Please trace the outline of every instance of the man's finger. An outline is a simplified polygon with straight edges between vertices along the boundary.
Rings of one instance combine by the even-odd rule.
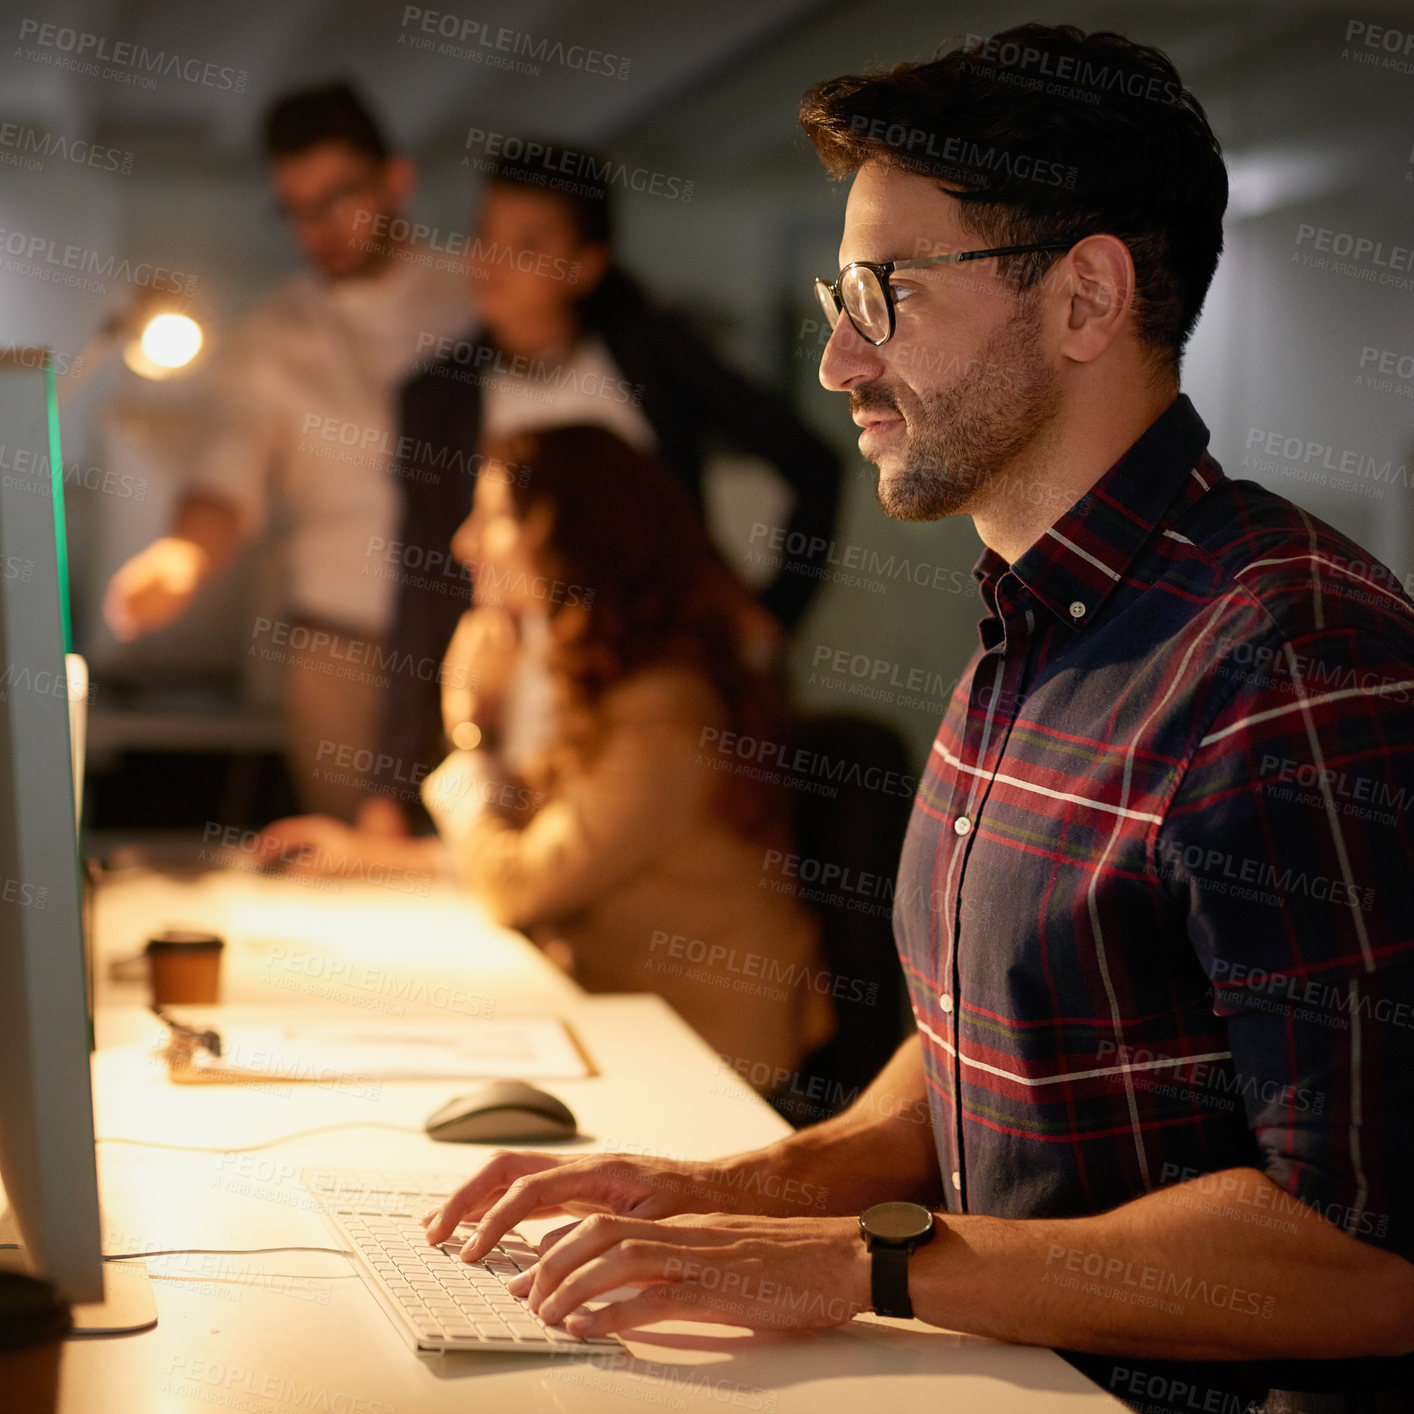
[[[134,593],[121,571],[110,581],[103,604],[103,614],[114,636],[120,641],[131,641],[140,635],[141,627],[134,609]]]
[[[511,1180],[500,1197],[482,1211],[476,1231],[463,1247],[459,1256],[465,1262],[477,1261],[492,1249],[503,1236],[520,1222],[537,1215],[559,1211],[565,1203],[585,1197],[583,1176],[558,1169],[520,1176]]]
[[[680,1279],[681,1258],[678,1249],[668,1244],[639,1238],[630,1238],[619,1242],[600,1254],[576,1265],[539,1300],[533,1287],[529,1299],[530,1308],[547,1324],[554,1325],[585,1303],[621,1286],[654,1286]],[[544,1275],[546,1259],[540,1263],[542,1277],[537,1277],[537,1287]]]
[[[677,1266],[664,1268],[655,1279],[680,1280],[691,1269],[693,1251],[713,1252],[740,1243],[739,1222],[731,1229],[700,1218],[679,1222],[596,1215],[559,1232],[561,1241],[542,1243],[532,1282],[523,1293],[534,1311],[593,1261],[612,1252],[637,1254],[651,1247],[662,1256],[664,1263],[672,1256]],[[575,1295],[568,1305],[556,1295],[555,1309],[564,1313],[590,1297],[574,1288]],[[633,1278],[626,1276],[622,1282],[612,1282],[605,1290],[619,1284],[630,1284]]]
[[[538,1251],[542,1257],[561,1240],[573,1232],[580,1224],[581,1219],[551,1230],[544,1235],[537,1245]]]
[[[645,1187],[621,1155],[597,1155],[576,1160],[560,1161],[554,1169],[516,1177],[509,1183],[503,1196],[483,1213],[477,1233],[461,1252],[462,1261],[477,1261],[509,1230],[534,1215],[551,1213],[589,1203],[618,1213],[639,1200]]]
[[[627,1243],[641,1245],[658,1237],[660,1225],[652,1221],[633,1219],[601,1213],[589,1216],[564,1234],[562,1240],[550,1246],[542,1246],[540,1258],[535,1265],[536,1277],[528,1294],[533,1310],[577,1270],[608,1252]]]
[[[462,1220],[479,1220],[488,1208],[503,1194],[510,1183],[520,1176],[564,1163],[558,1156],[527,1152],[498,1151],[479,1171],[425,1218],[428,1242],[434,1246],[446,1240]]]

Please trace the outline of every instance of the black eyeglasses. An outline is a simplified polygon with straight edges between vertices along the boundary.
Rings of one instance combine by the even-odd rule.
[[[881,346],[891,338],[895,330],[895,303],[890,287],[890,277],[894,272],[998,256],[1070,249],[1070,244],[1044,243],[978,250],[883,263],[853,262],[843,267],[834,283],[817,276],[814,290],[831,329],[835,329],[842,310],[856,330],[870,345]]]
[[[340,183],[321,197],[307,204],[289,205],[277,200],[272,207],[275,216],[292,228],[310,225],[323,225],[335,216],[342,219],[358,200],[374,187],[377,177],[371,169],[366,175]]]

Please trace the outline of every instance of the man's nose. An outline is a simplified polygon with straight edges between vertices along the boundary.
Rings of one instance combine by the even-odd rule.
[[[841,314],[823,351],[818,372],[820,382],[827,390],[845,392],[876,378],[884,371],[884,364],[876,348],[860,335],[847,316]]]

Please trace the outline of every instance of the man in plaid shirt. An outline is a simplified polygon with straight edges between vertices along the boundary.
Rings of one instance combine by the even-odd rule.
[[[1230,1410],[1275,1389],[1350,1388],[1414,1349],[1414,890],[1406,813],[1414,795],[1414,609],[1389,572],[1329,526],[1254,484],[1228,480],[1206,450],[1207,430],[1178,387],[1178,363],[1217,263],[1228,182],[1216,138],[1164,55],[1114,36],[1027,25],[926,64],[824,82],[807,95],[801,120],[831,174],[852,177],[838,279],[816,282],[832,332],[821,382],[848,395],[886,512],[909,521],[970,513],[982,538],[980,640],[932,748],[900,865],[894,923],[918,1030],[849,1112],[759,1152],[692,1168],[697,1185],[663,1182],[664,1160],[500,1155],[428,1221],[436,1239],[462,1214],[484,1219],[469,1258],[517,1220],[560,1204],[598,1215],[561,1234],[524,1285],[542,1316],[594,1334],[684,1315],[754,1325],[829,1325],[871,1305],[871,1264],[851,1216],[888,1199],[934,1209],[933,1237],[907,1255],[904,1309],[937,1326],[1056,1347],[1135,1408]],[[780,1287],[844,1298],[796,1305],[761,1293],[762,1270]],[[641,1294],[577,1316],[580,1303],[627,1283]]]

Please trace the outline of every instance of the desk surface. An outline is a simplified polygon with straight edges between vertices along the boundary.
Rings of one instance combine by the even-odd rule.
[[[449,884],[434,884],[427,895],[350,880],[267,876],[237,871],[173,874],[134,869],[105,876],[92,905],[95,1003],[99,1021],[109,1006],[146,1004],[146,976],[119,982],[110,975],[112,964],[137,957],[151,935],[169,928],[194,928],[220,933],[228,942],[222,961],[221,999],[226,1003],[337,1007],[349,1015],[389,1019],[476,1016],[532,1011],[582,996],[580,988],[519,933],[494,926],[480,907]]]
[[[470,1354],[419,1356],[407,1345],[342,1257],[279,1252],[260,1256],[182,1256],[150,1260],[160,1325],[139,1336],[66,1345],[60,1407],[64,1414],[163,1414],[228,1409],[253,1414],[439,1414],[443,1410],[602,1411],[644,1407],[824,1411],[1112,1411],[1121,1408],[1048,1350],[1007,1345],[870,1316],[828,1332],[758,1335],[727,1327],[666,1323],[633,1336],[624,1357],[587,1359]],[[785,1133],[785,1124],[656,996],[585,997],[521,939],[480,922],[456,898],[403,901],[384,918],[375,901],[316,895],[288,881],[208,876],[197,891],[150,879],[110,883],[97,899],[98,956],[136,949],[155,911],[171,922],[225,928],[231,988],[267,1009],[273,995],[328,1016],[386,995],[359,982],[344,994],[272,987],[264,977],[276,949],[290,946],[438,981],[438,966],[461,968],[512,1011],[554,1012],[570,1021],[601,1071],[592,1078],[550,1084],[579,1116],[584,1146],[708,1158],[757,1146]],[[296,1083],[254,1087],[172,1086],[144,1043],[151,1018],[117,1003],[122,987],[100,983],[100,1050],[93,1065],[97,1134],[191,1145],[247,1145],[320,1125],[350,1122],[406,1126],[408,1131],[351,1127],[244,1154],[186,1154],[105,1142],[98,1147],[106,1251],[331,1244],[332,1238],[298,1182],[301,1167],[383,1168],[459,1180],[490,1152],[481,1146],[436,1144],[419,1130],[423,1117],[457,1090],[456,1082]],[[390,963],[385,945],[392,936],[401,949]],[[532,1237],[553,1223],[527,1225]]]

